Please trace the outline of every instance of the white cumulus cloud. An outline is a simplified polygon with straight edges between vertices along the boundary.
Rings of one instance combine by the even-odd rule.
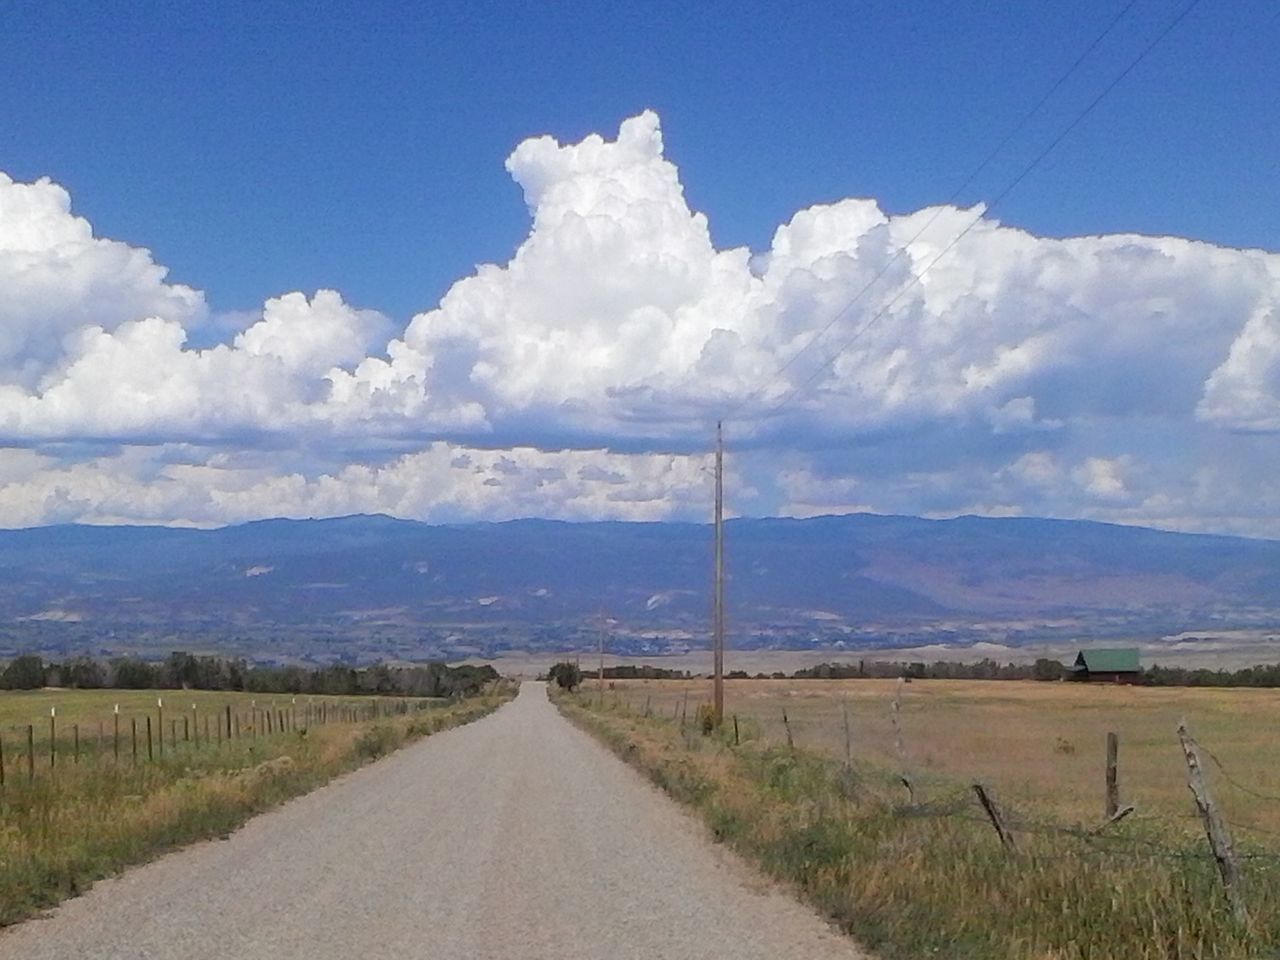
[[[1261,436],[1280,430],[1280,254],[1226,249],[1187,239],[1125,235],[1050,239],[1003,225],[979,209],[935,208],[894,216],[869,199],[848,199],[797,211],[761,251],[716,248],[705,215],[690,208],[655,114],[627,119],[612,140],[596,134],[568,145],[544,135],[518,145],[506,163],[530,210],[530,230],[505,263],[482,265],[402,327],[327,290],[274,297],[223,343],[195,350],[187,335],[208,318],[202,294],[172,282],[147,251],[95,236],[61,188],[45,180],[23,185],[0,174],[0,443],[11,444],[0,464],[6,523],[123,518],[208,523],[259,516],[378,510],[413,516],[681,516],[704,500],[703,458],[668,453],[703,446],[713,420],[729,412],[730,439],[748,448],[740,458],[739,510],[755,512],[875,509],[908,512],[1038,512],[1219,529],[1247,528],[1254,509],[1280,508]],[[977,222],[937,264],[934,258],[977,217]],[[1228,448],[1237,462],[1207,462]]]

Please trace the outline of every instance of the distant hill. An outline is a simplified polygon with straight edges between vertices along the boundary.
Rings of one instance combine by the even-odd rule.
[[[177,645],[192,636],[211,646],[234,636],[272,642],[375,645],[382,655],[425,649],[453,654],[550,643],[590,633],[603,613],[643,651],[699,642],[708,618],[712,531],[700,524],[545,521],[433,525],[373,515],[324,520],[271,520],[207,531],[151,527],[58,526],[0,532],[0,652],[44,644],[114,648]],[[900,636],[969,640],[994,629],[1009,641],[1063,629],[1094,635],[1276,625],[1280,620],[1280,541],[1183,534],[1081,521],[969,518],[937,521],[895,516],[853,515],[807,519],[738,519],[727,524],[730,618],[739,645],[782,645],[814,639],[851,644]]]

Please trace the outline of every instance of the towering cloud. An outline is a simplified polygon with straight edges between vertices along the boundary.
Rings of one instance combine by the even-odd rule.
[[[1280,421],[1280,256],[1177,239],[1121,236],[1045,239],[1002,225],[978,209],[935,208],[897,217],[860,198],[808,208],[778,228],[767,251],[715,248],[704,215],[691,211],[652,112],[627,120],[612,142],[596,136],[565,146],[546,136],[522,142],[506,161],[530,208],[531,230],[505,265],[483,265],[397,333],[383,315],[349,305],[334,291],[279,296],[234,340],[203,350],[187,348],[187,333],[207,315],[200,293],[171,284],[147,252],[95,237],[57,185],[0,179],[0,441],[14,447],[0,462],[0,523],[72,518],[215,522],[261,515],[383,510],[414,516],[660,516],[697,514],[705,501],[699,453],[714,419],[730,413],[730,437],[743,446],[735,502],[751,512],[881,509],[915,512],[1036,512],[1258,533],[1258,510],[1276,516],[1280,491],[1264,465]],[[478,448],[517,444],[504,461]],[[487,464],[483,476],[441,463]],[[93,458],[74,453],[87,440],[97,444]]]

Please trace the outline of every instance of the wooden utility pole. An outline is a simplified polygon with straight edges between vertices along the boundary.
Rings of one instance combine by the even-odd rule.
[[[602,708],[603,704],[604,690],[604,644],[607,621],[602,612],[601,617],[601,623],[598,638],[598,651],[599,655],[598,672],[598,693],[599,703]]]
[[[722,724],[724,713],[723,690],[724,644],[725,636],[724,585],[723,494],[723,440],[722,423],[717,421],[715,464],[715,494],[714,531],[715,553],[714,591],[713,655],[714,665],[713,698],[713,718],[717,728]]]

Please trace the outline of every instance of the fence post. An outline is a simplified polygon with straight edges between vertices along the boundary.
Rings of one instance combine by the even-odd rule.
[[[131,717],[131,737],[132,765],[136,768],[138,760],[138,742],[137,721],[137,717]]]
[[[973,788],[983,808],[997,833],[1003,846],[1011,852],[1016,852],[1016,845],[1014,839],[994,798],[982,783],[973,783]]]
[[[114,761],[119,764],[119,707],[118,703],[114,705],[113,722],[113,753]]]
[[[788,716],[785,707],[782,710],[782,717],[788,750],[794,753],[794,744]]]
[[[56,768],[56,707],[50,707],[50,765],[51,769]]]
[[[852,755],[851,730],[848,712],[848,707],[847,696],[842,699],[842,713],[844,734],[845,752],[845,759],[846,767],[851,766]]]
[[[736,713],[733,716],[734,740],[735,747],[740,744],[738,719]]]
[[[232,709],[230,703],[225,706],[226,720],[227,738],[232,740]]]
[[[1188,784],[1203,822],[1208,840],[1220,873],[1226,896],[1238,920],[1243,924],[1248,924],[1248,915],[1243,897],[1242,878],[1230,835],[1209,792],[1196,742],[1190,733],[1186,721],[1179,722],[1177,730],[1188,769]]]
[[[158,697],[157,702],[158,714],[157,721],[159,737],[159,755],[163,758],[164,750],[163,725],[163,706],[162,697]],[[151,734],[150,725],[148,722],[148,760],[153,759],[151,748]]]
[[[895,736],[896,750],[902,767],[902,771],[899,778],[907,790],[910,805],[915,806],[916,802],[914,786],[909,770],[909,763],[900,719],[901,707],[901,698],[905,683],[905,677],[899,677],[894,698],[891,705],[891,718]]]
[[[79,759],[79,735],[78,722],[73,725],[73,765],[78,765]]]
[[[1118,736],[1113,732],[1108,732],[1106,742],[1107,755],[1106,760],[1106,788],[1105,819],[1109,821],[1116,816],[1120,808],[1120,802],[1118,784]]]
[[[153,749],[153,735],[151,717],[149,712],[146,717],[146,727],[147,757],[148,761],[152,761],[156,758]],[[163,739],[162,735],[160,739],[161,751],[161,755],[163,755]]]
[[[6,774],[5,769],[5,761],[3,743],[3,737],[0,733],[0,791],[5,787],[5,778]]]
[[[34,770],[35,766],[34,759],[34,725],[28,723],[27,730],[27,745],[28,767],[28,782],[34,781]]]

